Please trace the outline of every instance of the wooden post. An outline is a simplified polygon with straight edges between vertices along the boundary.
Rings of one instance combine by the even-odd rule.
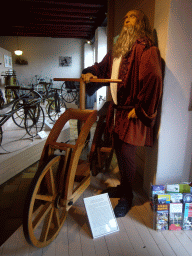
[[[79,102],[80,100],[80,107],[79,105],[80,110],[84,110],[85,108],[85,84],[83,80],[81,78],[80,81],[80,89],[79,94],[80,92],[80,97]]]

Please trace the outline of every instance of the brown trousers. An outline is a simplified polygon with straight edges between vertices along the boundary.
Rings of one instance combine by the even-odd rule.
[[[117,158],[117,160],[121,177],[121,181],[120,179],[121,184],[124,188],[126,191],[128,195],[132,193],[132,186],[134,179],[136,171],[136,166],[135,159],[137,146],[126,143],[119,139],[118,134],[114,133],[113,132],[114,142],[114,147]]]

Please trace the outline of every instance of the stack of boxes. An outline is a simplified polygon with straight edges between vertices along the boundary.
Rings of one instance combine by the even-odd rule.
[[[187,184],[174,184],[170,185],[151,185],[151,202],[152,208],[154,212],[154,229],[159,230],[192,230],[192,187]]]

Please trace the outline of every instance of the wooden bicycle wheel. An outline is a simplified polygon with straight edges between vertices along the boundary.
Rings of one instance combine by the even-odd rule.
[[[114,152],[112,138],[106,134],[105,133],[105,128],[106,124],[105,120],[106,116],[100,116],[98,121],[93,140],[90,152],[89,160],[90,162],[90,168],[93,176],[96,176],[98,173],[103,172],[107,172],[110,166],[113,155],[113,150]]]
[[[58,193],[59,187],[60,174],[62,169],[63,161],[63,156],[56,156],[43,168],[39,169],[36,174],[30,186],[27,196],[24,208],[23,225],[23,229],[26,240],[32,245],[36,247],[44,247],[51,243],[55,239],[59,232],[66,218],[67,214],[66,207],[60,207],[60,194]]]

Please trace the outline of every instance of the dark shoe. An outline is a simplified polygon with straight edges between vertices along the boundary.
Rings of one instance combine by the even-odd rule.
[[[134,198],[121,198],[118,203],[114,210],[115,216],[116,218],[121,217],[123,217],[128,213],[132,206],[132,199]]]
[[[107,193],[108,193],[110,199],[111,198],[119,198],[123,197],[124,192],[123,191],[122,186],[118,185],[117,187],[110,187],[102,191],[102,194]]]

